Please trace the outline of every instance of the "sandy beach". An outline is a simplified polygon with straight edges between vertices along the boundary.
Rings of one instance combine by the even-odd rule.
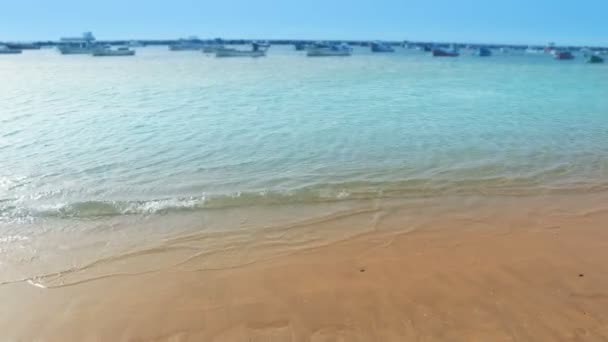
[[[131,265],[123,261],[112,265],[115,275],[43,289],[24,282],[0,286],[0,329],[5,341],[407,341],[605,341],[608,337],[608,267],[605,262],[608,252],[608,211],[602,205],[606,196],[601,194],[486,200],[472,204],[466,213],[463,205],[433,216],[433,208],[410,210],[402,207],[385,216],[373,230],[326,244],[280,252],[252,262],[226,267],[195,269],[205,258],[192,261],[189,268],[169,268],[143,273],[119,271],[140,269],[143,262],[176,257],[169,251],[139,260]]]

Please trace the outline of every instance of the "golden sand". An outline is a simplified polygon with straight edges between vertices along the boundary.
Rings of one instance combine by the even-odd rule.
[[[271,254],[254,262],[211,270],[207,268],[168,268],[140,274],[125,274],[45,289],[22,282],[0,286],[0,330],[3,341],[577,341],[608,341],[608,211],[603,209],[603,196],[551,197],[531,200],[516,198],[484,202],[465,212],[457,209],[435,216],[431,210],[399,211],[385,220],[386,228],[369,231],[338,241]],[[157,255],[149,259],[151,263],[158,259]]]

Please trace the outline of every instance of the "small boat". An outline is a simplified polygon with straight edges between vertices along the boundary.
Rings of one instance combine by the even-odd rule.
[[[38,50],[42,47],[39,44],[35,43],[7,43],[6,46],[11,49],[20,50]]]
[[[203,44],[196,42],[180,42],[173,44],[169,45],[169,50],[172,51],[195,51],[202,50],[203,48]]]
[[[298,42],[294,44],[294,47],[296,51],[305,51],[308,46],[308,44],[303,42]]]
[[[475,57],[476,56],[483,57],[488,57],[492,56],[492,51],[488,48],[482,47],[478,49],[474,52]]]
[[[212,44],[207,44],[203,45],[202,50],[203,53],[212,54],[210,53],[215,53],[220,50],[226,49],[224,45],[222,44],[214,43],[210,43]]]
[[[458,51],[454,49],[446,50],[445,50],[437,48],[435,49],[433,49],[432,52],[433,57],[457,57],[460,55]]]
[[[192,36],[190,37],[181,39],[177,42],[169,45],[169,51],[196,51],[201,50],[204,46],[204,42],[196,36]]]
[[[127,47],[120,47],[116,49],[112,49],[112,48],[107,47],[105,48],[99,49],[93,52],[93,56],[98,57],[113,57],[130,56],[134,56],[135,54],[135,50],[132,50]]]
[[[11,48],[7,46],[3,45],[0,45],[0,54],[21,54],[23,50]]]
[[[240,50],[229,48],[218,49],[215,54],[216,57],[254,57],[252,58],[262,57],[266,56],[267,45],[260,46],[260,44],[254,43],[252,45],[252,50]]]
[[[394,48],[391,46],[385,43],[379,42],[372,42],[371,45],[371,51],[377,53],[390,53],[395,52]]]
[[[575,58],[574,56],[571,52],[567,51],[560,51],[562,52],[557,52],[554,54],[554,58],[557,60],[571,60]]]
[[[84,32],[81,37],[69,38],[61,38],[61,45],[58,46],[60,53],[64,55],[81,54],[92,54],[95,50],[99,49],[99,45],[96,43],[95,38],[91,32]]]
[[[597,55],[590,55],[589,57],[588,55],[586,62],[590,64],[597,64],[604,63],[604,59],[601,57]]]
[[[332,45],[328,45],[330,46],[320,44],[316,44],[308,48],[307,53],[307,57],[333,57],[331,56],[340,57],[346,57],[352,55],[352,48],[346,44]]]

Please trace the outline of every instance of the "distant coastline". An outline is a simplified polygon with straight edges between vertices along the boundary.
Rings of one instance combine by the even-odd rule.
[[[378,40],[334,40],[312,39],[223,39],[219,38],[211,39],[185,39],[126,39],[104,40],[97,40],[97,43],[108,45],[124,45],[134,41],[146,46],[159,46],[175,44],[184,40],[204,42],[220,42],[227,45],[239,45],[250,44],[256,41],[264,41],[274,45],[290,45],[322,41],[332,43],[345,43],[354,46],[369,46],[372,42]],[[474,47],[484,47],[492,49],[505,48],[516,50],[524,50],[528,48],[542,48],[547,45],[507,44],[487,43],[448,42],[436,41],[411,41],[405,40],[401,41],[387,40],[383,40],[384,43],[395,46],[407,45],[411,47],[422,47],[426,46],[445,47],[453,46],[457,48]],[[42,47],[54,47],[62,44],[61,40],[41,40],[37,41],[0,41],[0,45],[12,46],[23,49],[36,49]],[[566,49],[572,51],[578,51],[583,49],[596,50],[607,50],[608,46],[558,45],[553,46],[558,49]]]

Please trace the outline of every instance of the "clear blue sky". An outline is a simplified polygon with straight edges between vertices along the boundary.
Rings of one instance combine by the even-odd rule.
[[[138,0],[0,0],[0,40],[57,39],[61,36],[74,36],[86,30],[92,30],[99,39],[175,38],[192,35],[203,37],[246,38],[364,39],[421,40],[544,44],[549,41],[565,44],[589,44],[608,45],[608,0],[567,1],[563,0],[337,0],[176,0],[168,1]]]

